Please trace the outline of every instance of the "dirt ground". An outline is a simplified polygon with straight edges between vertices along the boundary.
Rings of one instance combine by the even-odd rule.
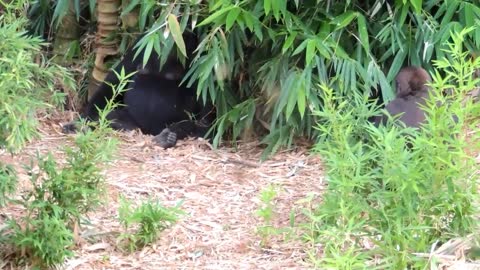
[[[310,195],[317,199],[324,188],[323,173],[319,157],[310,154],[305,146],[281,152],[264,162],[259,161],[262,150],[257,143],[241,143],[237,150],[225,146],[214,150],[203,139],[182,141],[174,148],[165,150],[152,144],[151,137],[135,133],[119,134],[120,143],[114,162],[104,169],[108,186],[105,204],[89,215],[91,224],[83,226],[81,233],[84,240],[75,250],[75,257],[68,260],[65,265],[66,269],[273,269],[310,269],[306,252],[310,247],[297,240],[284,241],[282,236],[273,237],[267,248],[260,246],[260,238],[255,232],[256,227],[262,225],[262,220],[254,214],[261,207],[259,193],[272,183],[281,187],[275,202],[276,211],[280,214],[273,220],[277,226],[288,227],[290,220],[290,211],[296,210],[296,221],[302,220],[299,208],[306,206],[298,201]],[[122,230],[117,219],[120,195],[137,201],[151,197],[157,198],[166,206],[173,206],[183,199],[182,209],[188,214],[170,228],[162,232],[159,242],[132,254],[125,254],[117,249],[114,234]],[[0,159],[14,164],[19,170],[22,164],[28,164],[37,151],[41,153],[52,152],[57,158],[62,156],[61,146],[71,142],[72,136],[63,135],[60,131],[59,121],[42,121],[41,138],[31,143],[18,155],[12,156],[0,152]],[[27,188],[28,178],[24,171],[20,171],[19,194]],[[4,215],[21,215],[21,209],[7,208]]]

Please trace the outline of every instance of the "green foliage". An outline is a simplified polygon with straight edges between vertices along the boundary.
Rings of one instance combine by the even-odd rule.
[[[74,244],[72,231],[66,225],[64,220],[60,217],[53,215],[44,215],[33,218],[29,216],[23,218],[22,223],[25,227],[14,221],[10,220],[8,224],[11,232],[7,240],[16,247],[18,257],[22,260],[20,263],[25,263],[29,262],[34,266],[44,269],[48,266],[53,266],[63,263],[65,259],[73,256],[73,253],[70,249]]]
[[[274,207],[275,209],[274,200],[277,195],[277,192],[274,186],[270,185],[265,189],[260,192],[260,199],[263,205],[264,206],[256,211],[256,215],[260,217],[264,220],[265,224],[257,227],[257,232],[262,238],[261,245],[263,246],[267,245],[269,236],[273,235],[276,231],[272,223],[272,220],[274,216],[275,212]]]
[[[453,237],[466,235],[478,229],[474,219],[475,207],[478,203],[478,177],[475,160],[466,151],[479,151],[478,120],[474,117],[480,106],[466,98],[479,82],[473,75],[480,66],[480,60],[471,60],[463,49],[463,41],[474,29],[469,29],[452,35],[453,42],[447,44],[446,57],[433,63],[437,67],[432,86],[433,90],[425,107],[428,121],[418,130],[404,128],[396,122],[389,122],[386,127],[376,128],[365,120],[377,112],[365,105],[365,100],[359,96],[349,97],[334,94],[332,88],[323,86],[325,109],[318,114],[322,121],[318,128],[323,134],[315,148],[324,159],[327,170],[328,188],[323,201],[315,213],[310,216],[313,225],[306,239],[325,245],[321,259],[311,254],[312,261],[323,269],[353,269],[376,266],[382,269],[424,269],[430,262],[415,255],[415,253],[428,253],[436,242],[444,243]],[[467,137],[465,129],[471,131],[471,136]],[[447,90],[454,93],[445,96]]]
[[[307,0],[303,1],[271,0],[260,1],[248,0],[233,1],[227,0],[194,1],[188,0],[171,1],[167,0],[144,1],[132,0],[124,5],[121,16],[135,10],[139,12],[138,29],[148,34],[135,46],[139,51],[144,50],[144,63],[154,50],[160,57],[160,61],[163,65],[170,53],[175,53],[182,62],[186,62],[188,45],[180,34],[186,31],[193,31],[200,35],[200,44],[194,54],[188,56],[191,65],[183,83],[197,88],[198,97],[204,101],[211,100],[215,105],[219,121],[215,123],[216,138],[213,145],[219,145],[224,134],[231,134],[234,140],[248,125],[248,120],[257,120],[254,116],[261,113],[269,126],[262,142],[266,144],[265,157],[285,145],[289,146],[297,136],[313,138],[321,135],[317,129],[312,128],[319,118],[314,112],[322,110],[323,106],[321,85],[332,81],[331,87],[343,95],[352,96],[356,93],[369,93],[374,89],[381,91],[385,102],[393,98],[392,81],[402,66],[409,65],[423,66],[432,71],[431,60],[446,57],[444,50],[450,38],[450,32],[477,25],[480,17],[479,0],[457,0],[447,1],[425,0],[393,1],[377,0],[329,1]],[[463,45],[473,55],[478,55],[480,44],[480,28],[466,34]],[[65,13],[65,1],[56,0],[49,12],[58,16]],[[121,50],[126,48],[128,38],[125,34],[121,44]],[[89,1],[90,9],[94,9],[94,1]],[[49,1],[36,1],[36,5]]]
[[[268,144],[266,154],[276,151],[280,146],[289,145],[295,136],[306,136],[312,138],[322,134],[312,127],[319,117],[312,112],[322,110],[322,85],[336,77],[331,86],[342,95],[352,96],[356,92],[370,93],[372,88],[381,89],[386,102],[393,97],[391,83],[401,67],[407,64],[420,65],[430,68],[431,59],[444,57],[450,30],[475,25],[480,13],[477,1],[403,1],[387,2],[383,0],[336,2],[328,1],[253,1],[249,0],[237,1],[212,0],[208,1],[178,1],[164,9],[168,1],[157,1],[159,6],[131,0],[128,10],[140,7],[140,29],[144,28],[150,18],[146,16],[156,10],[161,13],[148,31],[153,35],[159,35],[156,41],[161,40],[160,55],[166,55],[175,43],[183,56],[183,44],[177,31],[195,27],[202,34],[202,40],[193,58],[193,62],[185,80],[189,86],[196,84],[199,96],[204,100],[208,97],[215,102],[220,121],[216,123],[217,139],[213,142],[217,146],[226,130],[233,127],[238,135],[245,127],[245,119],[253,119],[257,110],[246,110],[242,113],[236,113],[245,101],[252,100],[260,106],[270,125],[269,133],[262,141]],[[465,46],[472,54],[480,43],[480,31],[474,29],[465,38]],[[152,40],[141,44],[152,44]],[[175,18],[181,18],[179,24]]]
[[[260,192],[260,200],[262,203],[262,207],[258,209],[255,213],[258,217],[262,218],[264,223],[256,228],[256,232],[261,238],[260,244],[264,247],[269,246],[269,238],[276,235],[286,234],[287,238],[292,232],[291,228],[286,228],[276,227],[273,223],[274,219],[279,216],[275,208],[275,199],[278,195],[279,187],[270,185]],[[292,227],[294,222],[292,212],[291,215],[291,223]]]
[[[40,55],[41,39],[27,36],[24,27],[27,21],[21,17],[14,19],[8,15],[0,17],[0,136],[0,146],[12,151],[19,150],[27,142],[38,135],[36,128],[37,122],[33,116],[39,110],[53,107],[63,103],[64,95],[56,91],[56,85],[60,83],[73,88],[73,80],[66,70],[56,65],[47,63],[45,58],[39,58],[40,64],[36,63],[34,57]]]
[[[131,252],[154,242],[158,239],[159,233],[178,221],[179,216],[184,215],[184,213],[180,208],[182,202],[179,202],[175,207],[165,207],[160,204],[160,202],[150,199],[139,206],[133,209],[130,201],[122,197],[119,212],[119,218],[125,230],[119,238],[119,241],[124,243],[127,250]],[[132,231],[132,227],[138,227],[133,233]]]
[[[73,147],[65,147],[64,151],[66,155],[65,162],[60,163],[50,154],[43,156],[37,155],[36,161],[37,165],[28,167],[32,189],[22,196],[22,200],[12,200],[12,202],[24,208],[26,213],[23,217],[17,219],[9,218],[8,227],[2,232],[2,242],[12,247],[16,255],[25,259],[20,263],[26,263],[43,268],[53,266],[63,262],[65,258],[73,256],[71,249],[74,243],[74,228],[78,226],[81,218],[89,211],[99,205],[105,192],[104,185],[104,177],[101,171],[101,165],[111,160],[117,141],[109,135],[112,131],[109,127],[106,116],[116,105],[113,101],[117,95],[123,91],[131,74],[127,76],[123,70],[119,75],[120,84],[113,89],[113,98],[108,101],[105,110],[99,111],[99,121],[95,124],[95,129],[85,128],[75,138]]]
[[[277,195],[277,190],[273,185],[269,185],[266,189],[262,190],[260,194],[260,199],[264,206],[256,212],[258,216],[264,218],[265,222],[270,223],[273,217],[274,213],[274,200]]]
[[[104,179],[101,173],[99,165],[109,157],[114,146],[113,140],[98,137],[102,133],[98,128],[95,132],[89,131],[83,134],[79,134],[76,139],[74,148],[66,148],[65,152],[67,156],[65,165],[59,164],[51,154],[37,157],[38,169],[29,168],[32,189],[23,196],[21,200],[14,200],[13,203],[20,205],[26,210],[26,214],[17,220],[9,219],[9,230],[5,237],[8,244],[12,245],[18,254],[34,265],[51,266],[62,263],[64,259],[73,255],[70,250],[73,246],[73,227],[77,226],[82,216],[100,204],[104,191]]]
[[[30,28],[32,33],[37,36],[42,36],[52,28],[57,29],[63,18],[67,15],[69,8],[73,9],[77,22],[79,19],[81,14],[81,10],[87,6],[90,6],[90,12],[92,15],[95,7],[96,1],[92,0],[87,1],[77,0],[55,0],[57,1],[42,0],[28,1],[24,0],[22,1],[29,2],[30,6],[28,10],[28,16],[30,20]]]
[[[14,193],[16,189],[17,179],[17,175],[15,169],[10,165],[0,162],[0,207],[4,206],[6,201],[7,195],[13,194]]]

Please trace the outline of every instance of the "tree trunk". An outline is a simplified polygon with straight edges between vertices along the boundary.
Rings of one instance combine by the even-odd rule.
[[[79,43],[79,40],[81,32],[79,23],[77,20],[72,0],[69,5],[68,10],[60,22],[57,29],[53,45],[53,53],[54,57],[53,60],[58,63],[63,65],[67,65],[72,64],[70,60],[65,57],[68,53],[68,50],[72,48],[72,43],[75,42]]]
[[[73,57],[78,57],[80,52],[79,43],[80,45],[81,28],[74,9],[73,1],[69,1],[68,9],[55,30],[55,37],[53,41],[53,48],[52,52],[53,56],[52,60],[56,63],[65,66],[71,66],[73,63]],[[72,89],[64,89],[64,92],[67,96],[64,108],[68,110],[75,110],[75,108],[80,108],[83,104],[82,98]],[[73,53],[68,50],[76,50]],[[68,53],[71,56],[67,57]]]
[[[88,96],[91,97],[98,86],[105,78],[109,70],[105,65],[105,61],[108,56],[116,55],[118,51],[118,39],[113,35],[118,28],[120,0],[97,0],[98,29],[96,35],[96,47],[95,64],[92,73],[92,77],[88,89]]]

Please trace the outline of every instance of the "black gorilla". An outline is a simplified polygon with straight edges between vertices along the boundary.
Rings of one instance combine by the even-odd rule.
[[[170,80],[165,78],[165,73],[138,73],[131,84],[131,89],[124,94],[123,101],[127,106],[120,109],[126,111],[128,116],[133,120],[136,125],[143,133],[155,135],[160,134],[153,140],[165,148],[173,147],[178,139],[182,139],[188,136],[201,137],[208,131],[209,125],[212,121],[213,112],[211,106],[203,106],[197,99],[195,93],[195,89],[179,86],[180,80]],[[129,119],[123,124],[129,125]],[[195,119],[189,119],[192,115]]]
[[[423,69],[424,68],[411,66],[401,69],[395,80],[396,84],[396,97],[389,103],[385,107],[386,111],[393,116],[400,114],[399,120],[404,123],[408,127],[418,128],[425,120],[425,114],[420,105],[424,105],[428,96],[429,87],[426,84],[431,81],[430,75]],[[386,122],[388,118],[386,115],[375,116],[373,121],[376,126]]]
[[[130,48],[121,62],[115,69],[118,74],[123,67],[126,74],[137,71],[127,88],[131,89],[116,97],[115,102],[123,104],[108,114],[107,119],[111,120],[111,127],[117,130],[131,130],[139,128],[145,134],[158,135],[153,140],[165,148],[173,147],[178,139],[182,139],[188,136],[200,137],[205,135],[213,119],[213,108],[210,104],[204,105],[196,99],[195,89],[179,85],[186,72],[185,69],[178,59],[171,53],[160,71],[160,58],[153,50],[145,66],[142,65],[143,51],[134,59],[135,49]],[[120,81],[114,72],[110,71],[104,81],[90,99],[80,116],[90,121],[98,121],[98,109],[103,109],[113,96],[112,85],[117,85]],[[195,35],[191,33],[185,33],[184,36],[187,52],[192,54],[198,43]],[[70,123],[64,126],[64,132],[68,133],[75,130],[75,123]],[[190,65],[187,60],[186,66]]]

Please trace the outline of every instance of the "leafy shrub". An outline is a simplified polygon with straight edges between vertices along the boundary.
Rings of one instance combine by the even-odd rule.
[[[150,199],[139,206],[133,209],[129,200],[122,198],[119,213],[119,218],[125,230],[119,238],[119,241],[124,243],[128,251],[133,251],[144,246],[152,243],[156,241],[160,232],[164,230],[177,221],[180,215],[184,215],[184,212],[180,208],[181,202],[174,207],[163,207],[158,201],[154,201]],[[132,227],[139,227],[132,233]]]
[[[276,227],[273,223],[274,218],[278,215],[275,205],[275,201],[274,201],[277,196],[279,189],[280,188],[276,186],[270,185],[260,192],[260,200],[262,204],[262,207],[258,209],[255,213],[257,216],[263,219],[263,224],[262,224],[256,228],[256,232],[261,238],[260,245],[264,247],[269,246],[269,237],[286,233],[284,234],[290,235],[293,231],[288,228],[282,228]],[[293,225],[294,221],[292,215],[291,216],[290,224]]]
[[[47,266],[52,266],[63,263],[66,258],[73,256],[73,252],[70,250],[74,243],[72,230],[66,227],[65,220],[60,217],[54,215],[30,216],[26,216],[22,218],[20,224],[10,219],[9,226],[11,232],[7,236],[7,241],[15,246],[16,254],[21,263],[29,263],[34,267],[44,268]],[[20,226],[22,223],[25,227]]]
[[[106,115],[116,106],[113,101],[128,83],[128,76],[122,71],[119,75],[121,83],[114,89],[114,97],[108,101],[105,110],[100,112],[100,118],[98,123],[92,123],[95,129],[83,128],[81,132],[76,135],[73,147],[65,147],[66,163],[60,163],[50,154],[43,156],[37,155],[36,161],[38,170],[34,170],[33,163],[29,168],[30,178],[32,189],[23,196],[21,200],[11,200],[15,204],[23,206],[26,212],[24,216],[18,219],[9,218],[7,227],[2,232],[1,242],[9,246],[14,250],[16,255],[23,257],[24,261],[19,263],[26,263],[43,268],[56,265],[62,263],[64,259],[73,255],[72,251],[75,227],[79,226],[80,219],[89,211],[95,208],[101,202],[104,192],[104,178],[101,172],[101,165],[111,160],[117,141],[109,135],[111,131]]]
[[[20,149],[28,141],[37,136],[35,113],[40,109],[51,108],[62,103],[64,99],[62,94],[56,90],[56,84],[61,83],[72,88],[74,84],[72,78],[64,68],[47,62],[45,58],[41,57],[40,50],[42,42],[39,38],[27,36],[24,28],[27,22],[25,18],[19,17],[15,19],[5,15],[0,17],[0,134],[0,146],[5,147],[9,150],[14,151]],[[39,62],[35,62],[36,55]]]
[[[70,249],[73,245],[73,231],[83,215],[98,205],[104,193],[104,180],[99,167],[101,159],[105,152],[111,150],[113,145],[111,140],[99,139],[94,132],[78,135],[75,149],[67,148],[67,164],[61,167],[51,154],[37,157],[38,171],[34,171],[32,165],[30,169],[32,189],[19,200],[12,201],[23,206],[26,211],[25,215],[17,220],[9,218],[9,230],[5,231],[5,242],[19,251],[18,255],[24,257],[33,265],[52,266],[62,262],[65,258],[73,255]]]
[[[5,204],[7,195],[15,193],[17,181],[17,177],[15,169],[10,165],[1,163],[0,161],[0,207],[4,205]]]
[[[374,265],[383,269],[424,269],[429,261],[414,254],[419,253],[428,253],[437,242],[444,243],[453,237],[466,235],[476,230],[474,215],[478,200],[476,164],[474,158],[465,151],[479,151],[478,120],[473,117],[480,104],[465,99],[479,81],[472,76],[480,66],[480,59],[471,60],[462,49],[464,37],[473,29],[469,29],[452,35],[453,42],[448,44],[445,58],[434,62],[437,69],[432,86],[433,90],[425,107],[428,120],[419,131],[388,124],[384,127],[376,128],[365,120],[376,112],[367,107],[360,96],[354,98],[334,95],[332,88],[324,87],[325,111],[317,113],[323,121],[319,128],[323,134],[315,148],[324,158],[327,169],[328,190],[324,195],[324,201],[312,217],[314,237],[309,239],[324,244],[322,257],[311,255],[312,260],[321,268],[338,269],[356,269]],[[470,138],[466,135],[465,128],[473,132]],[[443,95],[447,90],[452,91],[452,95]],[[411,149],[406,148],[407,141],[411,144]]]

